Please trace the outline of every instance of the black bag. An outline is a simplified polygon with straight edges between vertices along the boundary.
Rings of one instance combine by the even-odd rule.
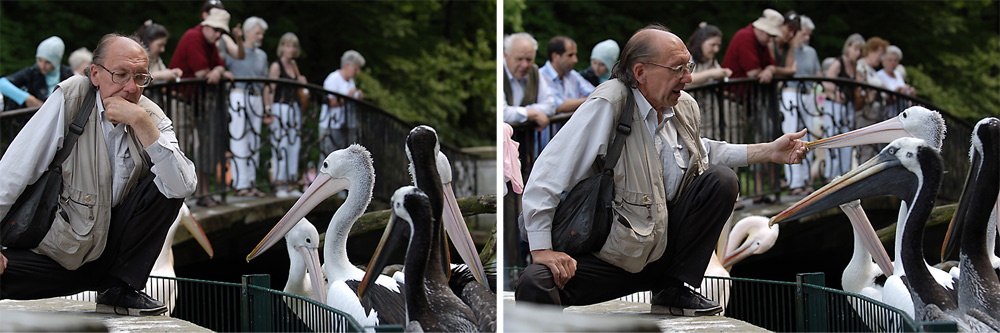
[[[63,147],[56,153],[49,167],[34,184],[29,185],[20,195],[2,221],[0,228],[0,244],[6,247],[14,249],[31,249],[36,247],[48,232],[58,209],[58,202],[63,183],[61,166],[70,153],[83,129],[95,104],[96,95],[95,88],[91,86],[73,122],[69,127],[63,143]]]
[[[582,180],[575,185],[557,207],[552,222],[552,245],[554,250],[573,255],[600,251],[607,239],[613,222],[614,168],[621,154],[625,139],[630,134],[632,117],[635,107],[634,97],[630,88],[628,92],[625,109],[620,115],[615,138],[607,150],[602,172]]]

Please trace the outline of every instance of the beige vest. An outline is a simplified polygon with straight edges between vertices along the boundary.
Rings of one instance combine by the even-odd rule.
[[[112,173],[98,109],[95,105],[74,148],[62,166],[63,184],[58,211],[49,231],[37,247],[33,251],[51,258],[67,269],[74,270],[84,264],[100,257],[104,250],[110,225],[112,202]],[[67,126],[72,123],[90,87],[89,78],[77,75],[58,84],[64,95],[64,115]],[[126,138],[128,149],[136,165],[126,185],[125,196],[136,186],[137,181],[149,173],[152,162],[132,130],[128,127]],[[146,109],[155,124],[165,117],[161,109],[143,95],[138,104]]]
[[[626,141],[620,158],[614,169],[615,191],[613,202],[615,214],[608,240],[598,253],[598,257],[627,271],[634,273],[641,271],[647,264],[661,258],[666,247],[668,214],[662,167],[654,142],[636,105],[632,123],[632,130]],[[691,148],[690,142],[698,142],[696,130],[700,121],[697,104],[688,94],[682,92],[681,100],[675,108],[679,137]],[[618,80],[612,79],[598,86],[589,98],[600,98],[609,101],[615,113],[615,124],[624,107],[628,88]],[[684,178],[700,174],[706,167],[700,157],[691,156],[691,164],[698,173],[688,172]],[[618,219],[626,220],[631,228],[624,226]],[[615,135],[613,130],[608,142],[612,141]],[[697,152],[702,155],[699,142]]]

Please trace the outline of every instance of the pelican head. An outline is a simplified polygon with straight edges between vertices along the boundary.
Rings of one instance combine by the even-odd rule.
[[[424,223],[430,222],[432,211],[428,196],[419,188],[412,186],[404,186],[396,190],[391,199],[391,215],[378,245],[369,263],[365,274],[357,289],[358,296],[363,297],[365,292],[388,263],[389,252],[384,250],[387,244],[397,244],[403,242],[409,242],[411,249],[407,251],[407,259],[406,266],[410,266],[409,258],[420,254],[412,253],[415,239],[425,242],[430,240],[431,228],[415,228],[415,219]],[[407,285],[411,288],[416,283],[422,283],[422,276],[411,276],[407,269]],[[423,247],[421,251],[427,251],[431,243],[417,245]],[[429,253],[424,252],[424,258]],[[425,261],[423,266],[427,266]]]
[[[331,152],[324,161],[316,179],[268,234],[247,257],[247,261],[251,260],[259,255],[274,245],[294,227],[297,222],[303,218],[313,209],[329,197],[352,186],[352,182],[356,185],[366,182],[374,182],[374,170],[370,153],[363,147],[353,143],[350,147]],[[356,188],[369,188],[368,193],[362,197],[370,201],[371,195],[371,186],[356,186]],[[367,202],[363,206],[367,206]]]
[[[905,110],[896,117],[859,129],[831,137],[807,143],[809,148],[836,148],[879,143],[887,143],[902,137],[913,137],[922,139],[933,147],[940,149],[946,133],[946,126],[943,118],[937,111],[933,111],[921,106],[912,106]]]
[[[303,217],[285,236],[286,245],[291,261],[288,284],[292,284],[291,277],[298,272],[290,271],[304,269],[308,274],[313,292],[320,303],[326,304],[326,289],[320,265],[319,254],[319,247],[320,239],[319,234],[315,226]],[[297,264],[293,255],[297,255],[301,259],[301,264]]]
[[[900,197],[912,204],[915,195],[923,176],[921,161],[917,159],[923,151],[931,150],[937,155],[937,149],[929,145],[923,140],[915,138],[905,137],[894,141],[884,148],[878,155],[844,175],[834,179],[830,183],[773,217],[770,221],[771,225],[796,219],[823,211],[851,201],[874,196],[889,195]]]
[[[723,267],[729,268],[736,263],[752,255],[764,253],[771,249],[775,243],[779,234],[779,225],[768,226],[768,217],[758,216],[749,216],[738,221],[733,227],[729,235],[726,252],[722,262]]]
[[[987,193],[979,194],[980,191],[986,192],[991,191],[988,187],[988,180],[985,184],[983,179],[989,176],[983,173],[996,173],[996,170],[988,166],[984,167],[984,162],[996,158],[997,147],[1000,143],[1000,119],[991,117],[980,120],[975,127],[971,139],[971,145],[969,155],[971,163],[969,173],[957,207],[947,231],[942,249],[941,257],[945,258],[949,256],[962,238],[962,233],[967,220],[967,215],[976,197],[981,196],[996,200],[996,193],[991,194]],[[989,210],[998,205],[994,201]],[[994,232],[994,230],[988,230],[985,232]]]

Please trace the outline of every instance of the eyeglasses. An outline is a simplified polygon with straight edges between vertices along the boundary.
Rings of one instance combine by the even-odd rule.
[[[645,62],[645,64],[649,64],[668,69],[672,70],[676,72],[675,78],[682,78],[684,75],[684,70],[686,69],[688,73],[693,73],[694,70],[697,64],[692,61],[687,62],[689,63],[679,65],[674,67],[671,67],[651,62]]]
[[[216,28],[213,27],[214,31],[218,33],[225,33],[225,30],[224,29]]]
[[[104,66],[100,64],[95,64],[111,74],[112,82],[123,85],[127,84],[129,79],[133,79],[137,87],[147,87],[151,83],[152,79],[150,74],[146,73],[142,73],[131,75],[127,73],[117,72],[117,73],[109,70]]]

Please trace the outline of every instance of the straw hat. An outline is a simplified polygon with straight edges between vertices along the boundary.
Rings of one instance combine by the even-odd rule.
[[[230,14],[226,10],[217,8],[211,8],[209,15],[200,25],[214,28],[223,29],[227,33],[231,32],[228,26],[230,18]]]
[[[762,16],[752,23],[754,27],[763,31],[772,36],[778,36],[782,35],[781,27],[784,23],[784,16],[775,10],[771,9],[765,9]]]

